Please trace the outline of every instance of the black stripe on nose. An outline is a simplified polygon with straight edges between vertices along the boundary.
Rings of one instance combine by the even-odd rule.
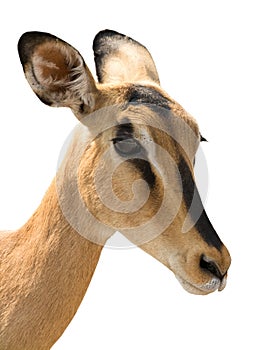
[[[179,170],[181,178],[183,189],[183,196],[186,207],[188,211],[196,229],[207,244],[216,248],[220,251],[223,244],[212,225],[205,211],[200,197],[190,169],[188,165],[182,156],[179,165]]]
[[[142,177],[148,184],[151,190],[152,189],[155,187],[156,180],[156,177],[152,170],[151,165],[147,160],[143,159],[139,159],[135,158],[136,159],[129,159],[126,161],[134,165],[137,170],[141,173]]]

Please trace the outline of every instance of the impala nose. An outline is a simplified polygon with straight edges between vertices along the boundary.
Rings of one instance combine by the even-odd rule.
[[[200,259],[200,266],[202,269],[207,271],[213,275],[221,280],[222,280],[223,276],[221,272],[216,263],[203,255],[202,255]]]
[[[227,276],[227,271],[224,272],[224,274],[221,270],[221,269],[216,262],[203,255],[202,255],[200,259],[200,268],[208,273],[213,277],[216,277],[220,282],[220,286],[219,284],[218,290],[221,291],[225,288],[226,284]]]

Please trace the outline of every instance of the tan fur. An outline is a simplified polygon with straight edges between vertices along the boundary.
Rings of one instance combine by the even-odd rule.
[[[19,49],[26,76],[35,93],[46,103],[56,106],[69,106],[81,122],[74,132],[57,174],[38,209],[23,227],[13,232],[3,231],[0,236],[0,350],[45,350],[50,348],[62,334],[77,310],[89,284],[106,240],[117,230],[169,268],[187,291],[197,294],[206,294],[225,287],[226,274],[230,264],[230,256],[225,246],[218,249],[205,242],[193,222],[187,232],[183,232],[184,219],[188,216],[188,210],[182,197],[182,187],[176,176],[176,167],[183,157],[193,173],[192,165],[200,138],[198,125],[192,117],[160,88],[156,69],[148,50],[134,42],[124,38],[115,52],[105,60],[102,69],[107,84],[96,84],[78,51],[61,40],[47,34],[29,33],[20,40]],[[151,168],[155,177],[152,189],[143,181],[143,173],[131,162],[122,160],[113,147],[112,141],[116,135],[116,126],[126,118],[134,127],[134,137],[146,149]],[[127,96],[134,83],[143,84],[161,94],[169,102],[172,118],[161,117],[159,113],[143,104],[127,104]],[[210,261],[214,261],[223,278],[219,279],[200,267],[200,260],[203,255]],[[170,157],[164,156],[165,149]]]
[[[118,84],[126,82],[132,83],[139,82],[145,83],[160,84],[159,78],[155,64],[148,50],[142,45],[128,37],[121,35],[118,33],[113,32],[112,36],[107,35],[103,36],[99,32],[95,39],[98,44],[96,48],[94,48],[96,56],[101,55],[101,83],[110,84]]]
[[[119,53],[110,58],[105,62],[104,73],[105,83],[111,83],[115,84],[123,82],[137,82],[148,83],[154,82],[154,78],[156,79],[156,83],[159,84],[159,80],[157,77],[157,73],[155,65],[151,67],[150,62],[151,58],[146,49],[137,47],[137,50],[140,51],[136,57],[136,48],[129,44],[125,43],[120,49]]]
[[[0,349],[24,350],[31,349],[49,349],[59,337],[72,319],[85,293],[99,258],[102,247],[94,244],[85,239],[75,232],[66,221],[60,209],[56,193],[55,182],[53,182],[37,211],[27,223],[20,230],[8,233],[5,237],[0,240],[1,261],[0,266],[0,278],[1,282],[0,291]]]

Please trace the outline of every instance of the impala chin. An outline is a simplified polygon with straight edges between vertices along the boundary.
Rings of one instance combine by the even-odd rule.
[[[197,284],[192,282],[187,279],[185,279],[179,275],[177,273],[175,276],[184,289],[188,292],[192,294],[201,295],[206,295],[216,291],[221,291],[225,288],[227,279],[226,276],[222,279],[222,282],[220,279],[216,277],[211,278],[210,280],[205,283],[201,284]]]

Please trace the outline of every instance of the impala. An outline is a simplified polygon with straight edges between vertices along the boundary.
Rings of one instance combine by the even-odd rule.
[[[193,166],[197,149],[202,138],[196,121],[161,88],[157,71],[151,55],[145,47],[128,37],[110,30],[104,30],[95,37],[93,45],[98,83],[93,77],[79,52],[64,41],[48,33],[36,32],[25,33],[19,40],[18,48],[25,75],[31,87],[40,100],[49,106],[69,107],[79,121],[68,142],[56,175],[39,207],[25,225],[16,231],[8,231],[0,233],[0,349],[25,350],[49,349],[63,333],[78,309],[94,272],[104,244],[117,231],[169,268],[187,291],[196,294],[207,294],[224,288],[230,263],[230,255],[214,229],[204,209],[195,184]]]

